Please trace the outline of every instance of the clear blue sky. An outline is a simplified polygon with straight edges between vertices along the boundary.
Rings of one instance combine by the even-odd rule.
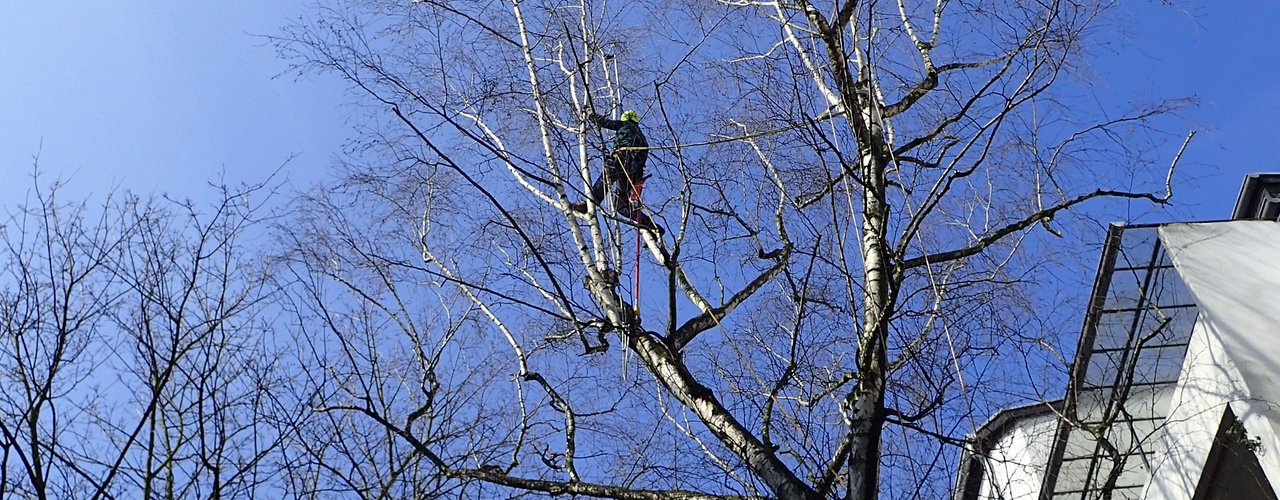
[[[1280,71],[1274,63],[1276,48],[1280,43],[1280,2],[1234,2],[1173,0],[1174,8],[1155,0],[1122,1],[1122,14],[1117,21],[1123,32],[1095,52],[1098,92],[1121,96],[1187,96],[1199,98],[1199,105],[1186,111],[1184,128],[1198,130],[1180,165],[1182,184],[1175,187],[1175,203],[1190,210],[1199,219],[1228,218],[1245,173],[1280,170],[1280,142],[1274,139],[1280,128]],[[1176,143],[1167,154],[1170,159],[1176,151]]]
[[[335,80],[310,77],[298,81],[259,35],[277,33],[281,25],[306,12],[300,2],[42,1],[0,0],[0,170],[4,174],[0,192],[6,209],[31,186],[32,157],[38,153],[45,173],[71,177],[74,190],[101,194],[113,187],[198,198],[209,192],[204,186],[224,171],[232,182],[260,180],[294,154],[300,155],[285,171],[289,178],[303,182],[318,179],[349,134],[342,83]]]
[[[32,157],[39,151],[45,172],[73,176],[76,189],[101,193],[116,185],[138,191],[200,197],[205,183],[224,170],[232,181],[256,181],[294,154],[300,155],[286,170],[286,176],[301,183],[316,180],[331,166],[350,130],[343,85],[332,78],[310,76],[297,80],[258,35],[277,33],[281,25],[307,12],[302,2],[19,1],[0,0],[0,170],[4,172],[0,206],[10,207],[14,197],[26,192]],[[1184,183],[1176,201],[1204,218],[1225,218],[1245,172],[1279,170],[1280,142],[1272,139],[1280,112],[1280,74],[1273,56],[1280,41],[1280,2],[1252,2],[1247,9],[1238,2],[1181,2],[1173,9],[1153,0],[1124,2],[1117,24],[1126,32],[1095,48],[1096,89],[1103,96],[1197,96],[1202,104],[1186,114],[1186,127],[1200,130],[1181,166],[1192,181]]]

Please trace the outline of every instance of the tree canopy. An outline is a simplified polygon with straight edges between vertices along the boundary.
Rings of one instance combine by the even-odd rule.
[[[349,82],[362,124],[333,184],[301,194],[270,219],[224,210],[197,240],[222,253],[213,283],[182,278],[202,308],[214,297],[250,311],[238,323],[285,342],[242,352],[240,341],[192,331],[171,300],[141,296],[134,316],[103,312],[123,331],[141,331],[130,318],[163,317],[177,325],[163,357],[140,339],[152,402],[132,428],[101,424],[119,461],[90,465],[47,440],[60,434],[43,402],[80,393],[83,382],[54,396],[52,368],[34,399],[7,399],[2,411],[25,424],[1,425],[10,491],[49,491],[49,470],[69,491],[121,494],[198,484],[202,496],[268,489],[295,497],[460,498],[562,495],[609,498],[934,498],[948,494],[965,437],[994,407],[1031,398],[1067,369],[1057,356],[1075,336],[1044,318],[1054,303],[1056,256],[1088,235],[1090,202],[1167,203],[1182,136],[1167,133],[1165,118],[1185,102],[1170,99],[1115,110],[1090,100],[1086,70],[1090,37],[1105,26],[1108,2],[1020,1],[937,2],[635,1],[392,2],[331,1],[272,40],[298,70],[335,73]],[[666,231],[642,231],[608,204],[575,213],[610,146],[608,133],[590,125],[589,111],[615,116],[635,108],[650,145],[644,208]],[[88,257],[73,243],[38,260],[108,262],[137,251],[162,265],[181,247],[150,247],[146,231],[94,242]],[[212,250],[198,245],[168,274],[111,263],[105,276],[128,295],[151,289],[140,277],[191,276]],[[256,274],[223,239],[250,224],[271,228],[276,250],[262,254]],[[30,357],[18,329],[8,328],[1,364],[14,373]],[[166,229],[180,219],[127,216],[125,226]],[[202,412],[236,403],[234,426]],[[228,360],[266,357],[260,375]],[[88,352],[68,361],[41,353],[53,363],[91,363]],[[26,318],[8,308],[5,324]],[[231,189],[226,207],[244,199]]]

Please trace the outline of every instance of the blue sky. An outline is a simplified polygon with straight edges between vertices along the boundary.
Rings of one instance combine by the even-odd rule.
[[[1186,2],[1175,0],[1172,8],[1154,0],[1126,1],[1119,18],[1120,34],[1095,52],[1099,92],[1122,96],[1196,96],[1199,105],[1184,112],[1184,128],[1198,130],[1179,166],[1182,183],[1175,186],[1175,203],[1204,219],[1228,218],[1245,173],[1280,170],[1280,142],[1273,137],[1280,131],[1280,73],[1274,64],[1276,47],[1280,45],[1280,2]],[[1175,144],[1166,155],[1171,159],[1176,150]]]
[[[117,186],[139,191],[199,197],[207,183],[224,170],[231,181],[256,181],[297,153],[284,175],[300,184],[318,180],[333,163],[352,127],[342,82],[326,76],[297,78],[258,35],[276,33],[283,24],[308,12],[301,2],[0,1],[0,81],[0,167],[4,174],[0,206],[27,192],[33,156],[39,152],[45,173],[73,177],[73,188],[100,194]],[[1245,172],[1279,170],[1280,141],[1272,140],[1280,110],[1280,72],[1274,68],[1274,48],[1280,45],[1280,2],[1252,2],[1248,9],[1235,2],[1180,2],[1172,8],[1153,0],[1124,2],[1114,24],[1121,32],[1093,48],[1097,93],[1118,98],[1196,96],[1201,104],[1185,113],[1185,128],[1200,131],[1184,158],[1176,203],[1204,218],[1226,218]]]
[[[305,12],[303,5],[290,2],[251,2],[69,1],[35,2],[0,1],[0,81],[0,165],[5,177],[0,193],[7,201],[26,192],[34,154],[47,174],[72,177],[72,188],[100,194],[114,187],[200,198],[206,184],[224,171],[232,182],[260,180],[294,154],[300,155],[286,169],[286,176],[301,182],[314,180],[328,167],[350,129],[342,103],[347,102],[340,81],[318,78],[296,79],[259,35],[277,33],[281,25]]]

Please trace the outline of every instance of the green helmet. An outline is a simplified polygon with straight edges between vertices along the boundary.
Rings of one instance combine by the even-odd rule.
[[[639,123],[640,119],[637,113],[633,110],[625,110],[621,116],[621,120],[626,121],[630,121],[635,123]]]

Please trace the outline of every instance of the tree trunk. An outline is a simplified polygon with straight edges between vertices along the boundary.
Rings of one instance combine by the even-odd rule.
[[[858,390],[854,393],[851,407],[852,413],[850,432],[852,436],[853,448],[850,455],[849,470],[850,485],[846,497],[851,500],[871,500],[877,498],[882,424],[882,410],[884,395],[884,385],[883,370],[860,383]]]
[[[859,91],[846,71],[838,77],[845,102],[853,102],[859,113],[849,120],[857,136],[863,183],[862,196],[862,246],[865,289],[863,300],[863,327],[858,349],[858,383],[848,402],[852,447],[849,464],[849,480],[848,499],[877,499],[880,451],[887,361],[888,318],[893,308],[894,298],[889,254],[886,236],[888,213],[886,173],[890,152],[883,135],[879,105],[870,86]]]
[[[805,481],[800,480],[774,452],[728,412],[710,389],[698,383],[666,345],[647,334],[639,333],[628,337],[630,345],[658,381],[675,397],[696,414],[712,433],[737,456],[741,458],[750,470],[765,483],[777,498],[787,500],[807,500],[820,498]]]

